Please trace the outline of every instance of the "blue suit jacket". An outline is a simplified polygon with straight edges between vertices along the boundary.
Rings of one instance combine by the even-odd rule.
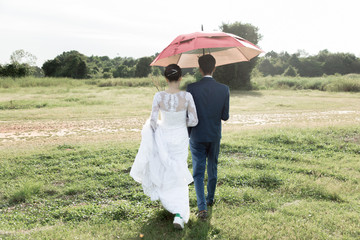
[[[211,77],[204,77],[198,82],[192,83],[187,86],[187,91],[191,93],[193,97],[196,107],[198,118],[198,123],[196,127],[189,128],[189,133],[191,140],[198,142],[215,142],[220,140],[221,136],[221,120],[228,120],[229,116],[229,97],[230,95],[228,86],[217,82]]]

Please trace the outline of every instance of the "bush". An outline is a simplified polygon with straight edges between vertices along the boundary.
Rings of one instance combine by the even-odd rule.
[[[346,76],[336,75],[319,77],[315,78],[295,77],[283,77],[279,76],[271,77],[270,76],[264,77],[257,77],[253,78],[252,83],[254,88],[263,90],[268,89],[293,89],[300,90],[307,89],[324,91],[343,92],[360,92],[360,74],[351,74]]]
[[[335,81],[326,86],[325,89],[326,91],[339,92],[360,92],[360,82],[357,78],[357,80],[349,78],[345,78],[347,79],[340,79],[337,81]]]
[[[113,87],[117,86],[132,87],[145,87],[154,86],[152,81],[148,78],[116,78],[118,79],[104,80],[99,80],[97,84],[98,87]]]
[[[17,78],[24,77],[30,74],[30,66],[26,64],[8,64],[3,67],[1,67],[0,76],[6,77],[10,77],[14,79]]]
[[[106,79],[112,78],[112,74],[108,72],[106,72],[103,74],[103,78]]]
[[[283,89],[284,87],[285,89],[288,88],[298,89],[301,87],[299,87],[300,85],[298,81],[295,80],[297,79],[288,78],[287,79],[283,79],[276,81],[277,88]]]

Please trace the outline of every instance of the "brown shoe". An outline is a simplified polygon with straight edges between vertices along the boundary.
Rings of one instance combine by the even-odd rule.
[[[201,210],[203,211],[199,211],[197,214],[197,217],[202,220],[206,220],[208,216],[207,210]]]

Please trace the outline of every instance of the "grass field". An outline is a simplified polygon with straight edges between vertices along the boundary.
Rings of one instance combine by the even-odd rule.
[[[262,90],[246,92],[231,91],[231,117],[223,126],[223,135],[219,164],[219,175],[215,206],[210,211],[210,219],[204,223],[195,217],[196,201],[194,186],[190,184],[190,204],[192,217],[183,231],[174,230],[172,226],[172,215],[166,212],[158,202],[151,202],[142,192],[141,186],[131,179],[129,172],[140,142],[140,130],[150,111],[153,94],[158,90],[150,85],[121,83],[104,84],[107,80],[93,83],[68,80],[47,86],[30,84],[0,88],[0,239],[360,239],[360,233],[360,93],[338,92],[311,90]],[[191,156],[188,160],[191,169]]]

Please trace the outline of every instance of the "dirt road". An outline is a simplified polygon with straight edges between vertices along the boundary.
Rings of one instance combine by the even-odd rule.
[[[26,142],[39,140],[46,142],[51,140],[91,138],[97,139],[114,137],[125,140],[127,139],[140,138],[140,133],[142,126],[146,119],[128,117],[130,118],[120,119],[65,121],[30,121],[8,122],[4,121],[0,122],[0,146],[4,146],[17,142]],[[233,129],[265,127],[288,126],[296,125],[307,126],[331,126],[336,125],[360,123],[360,111],[309,111],[305,112],[293,111],[294,112],[270,113],[248,113],[232,115],[228,121],[224,123],[224,130]]]

